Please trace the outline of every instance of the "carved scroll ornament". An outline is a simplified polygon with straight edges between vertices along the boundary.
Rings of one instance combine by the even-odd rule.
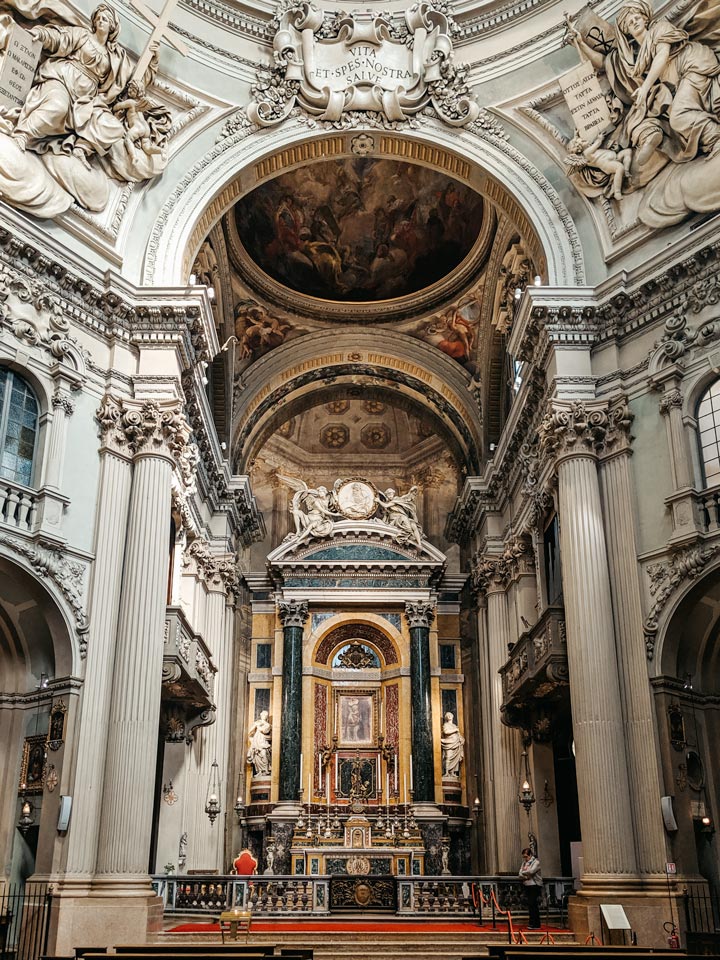
[[[271,72],[263,71],[253,89],[254,102],[248,107],[248,119],[260,126],[272,126],[284,120],[296,106],[321,120],[339,121],[345,112],[371,112],[381,114],[390,122],[403,121],[431,105],[446,123],[459,127],[476,119],[480,110],[467,87],[465,71],[452,63],[451,23],[445,13],[425,0],[406,10],[402,24],[382,13],[362,12],[331,16],[305,1],[294,1],[281,9],[275,20],[278,27],[274,40],[274,66]]]

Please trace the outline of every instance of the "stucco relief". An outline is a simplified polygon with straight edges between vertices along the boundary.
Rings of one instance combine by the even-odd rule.
[[[405,11],[402,21],[383,13],[355,11],[348,14],[327,14],[305,0],[281,3],[273,23],[276,28],[273,44],[274,68],[259,74],[247,115],[257,126],[272,126],[287,118],[296,105],[320,121],[339,121],[343,115],[357,111],[378,114],[391,122],[403,122],[431,105],[442,120],[453,126],[462,126],[478,118],[479,110],[467,86],[465,70],[452,64],[452,23],[440,5],[422,0]]]
[[[712,0],[703,0],[679,7],[668,17],[656,16],[646,0],[632,0],[621,7],[612,25],[587,7],[568,23],[568,37],[577,50],[583,66],[571,78],[561,78],[561,86],[575,126],[575,134],[566,144],[565,162],[571,181],[584,196],[621,201],[630,194],[640,193],[639,201],[632,204],[640,221],[653,228],[674,224],[694,212],[708,212],[720,209],[720,64],[714,46],[720,36],[720,6]]]
[[[46,219],[66,211],[75,201],[83,209],[100,213],[108,203],[111,180],[132,184],[159,175],[167,163],[165,144],[173,122],[168,108],[148,98],[147,91],[157,72],[159,39],[154,34],[136,65],[119,42],[120,22],[115,10],[103,3],[95,8],[87,25],[36,22],[36,6],[26,0],[7,0],[17,19],[5,14],[0,17],[0,43],[7,56],[14,51],[22,81],[4,86],[0,76],[0,194],[8,203]],[[62,20],[67,11],[64,5],[48,4],[54,18]],[[164,37],[184,53],[185,47],[165,30]]]

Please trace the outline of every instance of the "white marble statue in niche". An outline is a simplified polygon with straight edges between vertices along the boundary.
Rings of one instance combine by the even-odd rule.
[[[655,17],[651,6],[644,0],[632,0],[621,7],[612,25],[587,8],[568,21],[568,33],[582,60],[589,61],[605,83],[611,120],[590,150],[584,150],[585,164],[568,163],[570,177],[579,190],[589,196],[619,196],[620,169],[612,164],[611,151],[628,172],[621,193],[644,189],[639,211],[640,220],[654,227],[679,221],[689,213],[720,209],[720,64],[714,48],[720,39],[720,4],[715,0],[699,0],[676,9],[671,18]],[[630,165],[625,151],[631,151]]]
[[[455,721],[453,713],[449,711],[444,714],[441,740],[443,777],[459,777],[460,765],[464,758],[464,739]]]
[[[253,768],[253,774],[255,778],[265,778],[271,776],[271,745],[272,729],[269,719],[268,711],[263,710],[251,726],[248,732],[249,742],[247,761]]]
[[[41,48],[41,58],[24,101],[21,107],[4,106],[0,110],[0,193],[7,202],[42,217],[54,217],[75,203],[97,213],[106,206],[109,196],[109,181],[136,182],[153,177],[163,170],[167,161],[165,145],[172,121],[167,109],[147,99],[146,92],[157,72],[159,39],[151,40],[138,68],[119,42],[120,22],[114,9],[103,2],[93,10],[88,26],[43,23],[30,25],[28,34]],[[0,45],[7,45],[15,22],[6,15],[0,18]],[[9,0],[21,18],[33,19],[33,6],[26,0]]]

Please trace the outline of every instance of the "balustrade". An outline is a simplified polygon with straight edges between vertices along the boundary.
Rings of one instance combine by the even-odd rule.
[[[32,530],[34,518],[37,508],[37,493],[29,488],[17,483],[3,479],[0,483],[0,521],[7,524],[28,532]]]
[[[285,916],[303,914],[330,915],[330,876],[207,876],[157,876],[152,880],[155,891],[163,899],[165,913],[194,912],[214,915],[235,907],[251,910],[254,917]],[[526,914],[526,902],[522,885],[518,879],[503,877],[483,877],[423,876],[386,878],[393,881],[395,897],[393,905],[398,915],[409,916],[444,915],[454,917],[480,916],[484,922],[496,922],[491,893],[502,909],[511,909],[514,915]],[[543,910],[556,920],[563,918],[568,896],[573,892],[573,879],[566,877],[544,879]]]

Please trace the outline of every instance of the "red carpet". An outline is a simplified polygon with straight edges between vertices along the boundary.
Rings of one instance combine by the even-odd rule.
[[[365,921],[325,921],[317,920],[301,921],[289,920],[263,921],[259,920],[252,923],[251,932],[260,933],[289,932],[354,932],[386,932],[409,933],[438,932],[461,932],[466,930],[493,932],[492,924],[488,923],[481,925],[472,919],[462,922],[414,922],[369,920]],[[215,923],[184,923],[165,930],[166,933],[219,933],[219,926]],[[505,923],[498,921],[496,931],[504,932],[507,928]],[[554,933],[567,932],[561,928],[550,926],[550,931]],[[515,926],[515,930],[527,928]],[[539,933],[544,932],[544,930],[532,932]]]

